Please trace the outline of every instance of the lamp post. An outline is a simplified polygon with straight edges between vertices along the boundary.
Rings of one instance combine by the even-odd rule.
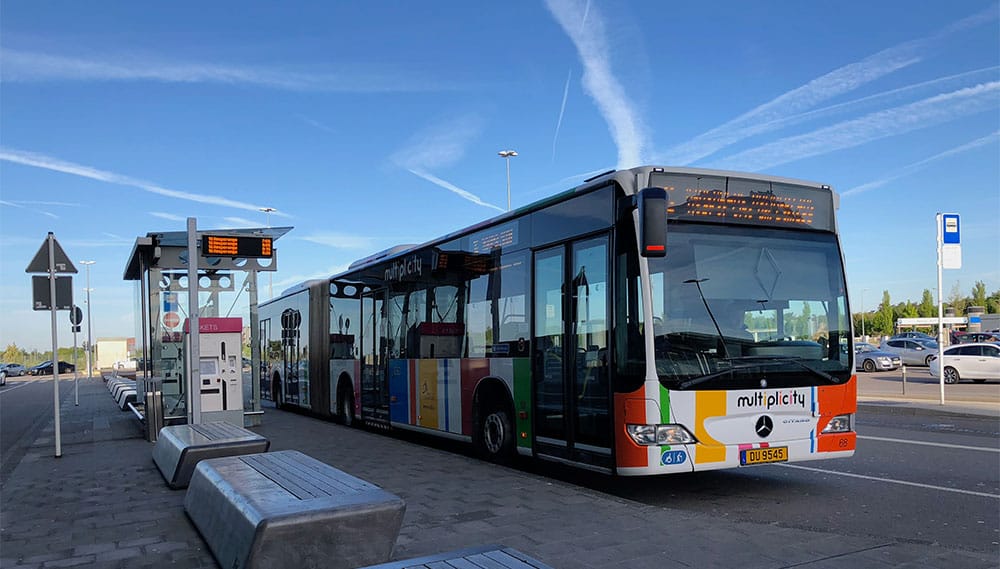
[[[87,286],[85,289],[86,293],[87,315],[88,330],[87,351],[87,359],[88,379],[92,379],[92,352],[93,348],[92,337],[91,310],[91,306],[90,293],[92,289],[90,287],[90,266],[97,261],[91,260],[84,260],[80,263],[86,266],[86,282]]]
[[[865,337],[865,320],[864,297],[864,292],[869,289],[862,289],[861,294],[861,301],[862,323],[862,341]]]
[[[518,156],[517,152],[513,150],[503,150],[498,152],[498,155],[506,160],[507,188],[507,210],[510,211],[511,207],[510,180],[510,158]]]
[[[278,211],[274,208],[270,207],[263,207],[258,210],[266,214],[266,225],[267,229],[271,229],[270,220],[270,214],[273,212]],[[269,270],[268,274],[269,278],[269,298],[273,298],[273,272]]]

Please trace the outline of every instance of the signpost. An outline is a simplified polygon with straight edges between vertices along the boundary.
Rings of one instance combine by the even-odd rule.
[[[69,317],[74,340],[73,345],[74,384],[75,390],[75,405],[79,406],[78,372],[77,351],[77,334],[80,330],[80,325],[83,319],[82,310],[75,304],[69,314]]]
[[[56,318],[58,301],[57,290],[57,273],[78,273],[76,269],[56,240],[53,233],[49,232],[45,240],[34,257],[25,270],[26,273],[47,273],[49,282],[49,300],[51,319],[53,382],[54,420],[55,440],[55,458],[61,458],[61,432],[59,408],[59,368],[57,328]],[[41,299],[35,298],[35,305]]]
[[[960,217],[958,214],[938,213],[936,217],[937,233],[937,249],[938,309],[938,355],[936,363],[939,372],[940,394],[940,404],[945,405],[943,349],[944,345],[943,316],[943,269],[961,269]]]

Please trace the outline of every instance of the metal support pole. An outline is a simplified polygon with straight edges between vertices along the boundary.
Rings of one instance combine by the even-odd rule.
[[[942,287],[943,278],[942,274],[943,268],[943,240],[942,213],[936,214],[937,236],[937,272],[938,294],[938,356],[936,364],[931,365],[938,365],[940,390],[940,404],[945,406],[945,394],[943,370],[943,298]]]
[[[902,367],[902,394],[905,395],[906,393],[906,367],[904,364]]]
[[[72,324],[73,336],[73,354],[74,376],[75,400],[75,405],[79,406],[78,370],[77,357],[77,325]],[[72,309],[75,313],[76,306],[74,305]]]
[[[48,243],[48,265],[50,296],[51,329],[52,351],[53,381],[54,419],[55,443],[55,458],[62,457],[61,448],[61,431],[59,385],[59,366],[57,330],[57,308],[55,259],[55,242],[53,233],[49,232],[47,237]]]
[[[198,424],[202,423],[201,414],[200,346],[199,341],[200,326],[199,321],[199,293],[200,287],[198,273],[197,219],[190,216],[187,220],[188,261],[188,292],[189,330],[188,360],[189,370],[187,374],[188,424]]]

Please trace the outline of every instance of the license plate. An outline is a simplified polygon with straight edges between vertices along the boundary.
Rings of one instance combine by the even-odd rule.
[[[788,460],[788,447],[770,447],[764,448],[747,449],[740,452],[740,465],[749,465],[779,462],[784,462]]]

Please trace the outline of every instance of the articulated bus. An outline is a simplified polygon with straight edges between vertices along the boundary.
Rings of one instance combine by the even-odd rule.
[[[487,459],[501,461],[523,455],[618,475],[649,475],[852,456],[855,448],[856,382],[847,290],[835,214],[839,199],[829,186],[787,179],[723,171],[647,166],[601,174],[570,190],[421,245],[402,245],[360,260],[330,278],[302,283],[259,307],[264,392],[281,407],[293,407],[351,425],[411,430],[469,442]]]

